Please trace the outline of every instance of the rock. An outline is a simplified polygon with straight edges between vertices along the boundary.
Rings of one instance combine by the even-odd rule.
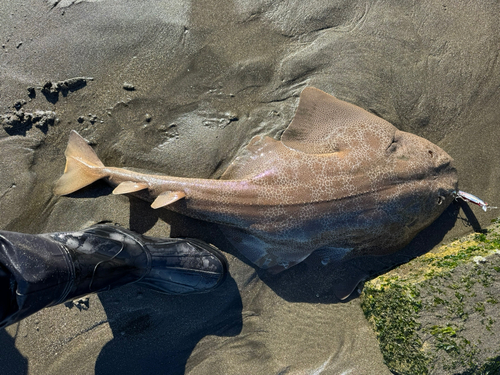
[[[25,135],[34,126],[41,130],[43,133],[47,133],[48,127],[56,124],[57,120],[56,113],[52,111],[46,111],[24,112],[21,107],[21,105],[15,105],[18,110],[12,113],[4,115],[0,115],[0,122],[6,132],[10,135]]]
[[[366,283],[361,295],[362,305],[365,315],[377,333],[381,349],[386,363],[395,374],[489,373],[485,369],[500,369],[500,336],[496,335],[500,328],[500,280],[500,221],[489,228],[486,234],[473,234],[453,242],[393,270]]]
[[[91,77],[74,77],[66,80],[54,82],[48,81],[41,87],[41,91],[50,102],[55,103],[57,102],[59,92],[62,92],[63,95],[66,96],[68,92],[72,92],[80,89],[86,86],[88,81],[92,81],[94,79]]]
[[[36,97],[36,92],[34,87],[31,86],[27,88],[29,98],[33,99],[34,98]]]
[[[135,90],[135,86],[133,84],[125,82],[123,85],[123,88],[128,91],[133,91]]]
[[[47,81],[42,87],[42,92],[53,94],[57,93],[61,91],[75,90],[84,87],[88,81],[92,81],[94,79],[91,77],[76,77],[65,80],[56,82]]]

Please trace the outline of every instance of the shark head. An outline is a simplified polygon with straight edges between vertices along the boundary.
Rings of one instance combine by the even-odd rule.
[[[395,129],[392,140],[386,145],[386,165],[392,170],[390,174],[382,177],[378,180],[380,196],[380,207],[392,216],[388,223],[391,228],[391,233],[387,233],[387,244],[384,249],[380,249],[376,253],[384,254],[389,253],[405,245],[420,231],[432,223],[448,206],[454,198],[458,185],[457,172],[453,165],[453,159],[439,147],[431,142],[416,135]]]

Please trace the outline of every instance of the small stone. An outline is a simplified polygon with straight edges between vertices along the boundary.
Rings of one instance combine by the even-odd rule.
[[[77,120],[79,123],[83,123],[84,121],[84,117],[83,116],[79,116]]]
[[[36,95],[35,88],[30,86],[30,87],[27,88],[28,94],[28,95],[30,98],[34,98]]]
[[[237,113],[229,111],[225,113],[225,117],[229,119],[229,121],[238,121],[239,118]]]
[[[128,91],[134,91],[135,89],[134,85],[130,83],[125,82],[123,85],[123,88]]]
[[[19,48],[23,43],[21,40],[16,46],[16,48]]]
[[[150,122],[152,120],[152,116],[150,114],[146,114],[145,117],[146,122]]]
[[[481,256],[475,256],[474,258],[473,256],[473,261],[478,265],[482,263],[486,263],[486,261],[487,261],[485,257]]]
[[[44,93],[47,95],[53,95],[58,93],[59,89],[60,88],[56,85],[58,84],[54,84],[50,81],[48,81],[42,86],[41,90],[43,94]]]
[[[24,100],[19,100],[12,106],[17,110],[21,109],[21,108],[25,103],[26,105],[26,101]]]

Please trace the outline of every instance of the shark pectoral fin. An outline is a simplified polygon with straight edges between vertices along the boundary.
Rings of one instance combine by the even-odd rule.
[[[139,183],[130,181],[126,181],[121,183],[114,189],[112,193],[116,195],[121,194],[125,194],[139,191],[148,188],[148,184],[146,183]]]
[[[157,197],[151,205],[152,208],[155,209],[163,207],[175,202],[185,197],[187,195],[182,191],[169,191],[161,194]]]

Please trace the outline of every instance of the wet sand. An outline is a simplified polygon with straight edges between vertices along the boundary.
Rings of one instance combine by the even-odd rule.
[[[156,212],[135,198],[109,195],[111,189],[101,181],[69,197],[53,197],[52,186],[64,169],[64,152],[69,132],[73,128],[89,140],[106,165],[133,167],[178,176],[217,178],[246,143],[257,133],[277,137],[291,120],[302,88],[309,84],[375,113],[402,129],[429,139],[454,157],[460,178],[460,188],[499,206],[500,156],[498,37],[496,22],[500,10],[496,2],[473,4],[402,3],[396,6],[383,2],[314,1],[309,3],[256,1],[101,1],[13,1],[0,4],[0,104],[1,108],[0,147],[0,229],[34,233],[80,229],[106,219],[145,234],[163,236],[194,236],[214,243],[226,253],[230,262],[230,276],[224,286],[209,295],[171,298],[132,286],[90,297],[88,304],[52,307],[0,332],[4,373],[110,373],[165,372],[170,374],[195,373],[277,373],[387,374],[375,337],[365,320],[356,297],[342,304],[333,297],[332,287],[360,270],[370,275],[431,249],[436,245],[486,225],[497,213],[454,204],[406,249],[393,257],[358,260],[339,268],[323,267],[315,257],[274,278],[255,270],[222,236],[217,227],[161,210]]]

